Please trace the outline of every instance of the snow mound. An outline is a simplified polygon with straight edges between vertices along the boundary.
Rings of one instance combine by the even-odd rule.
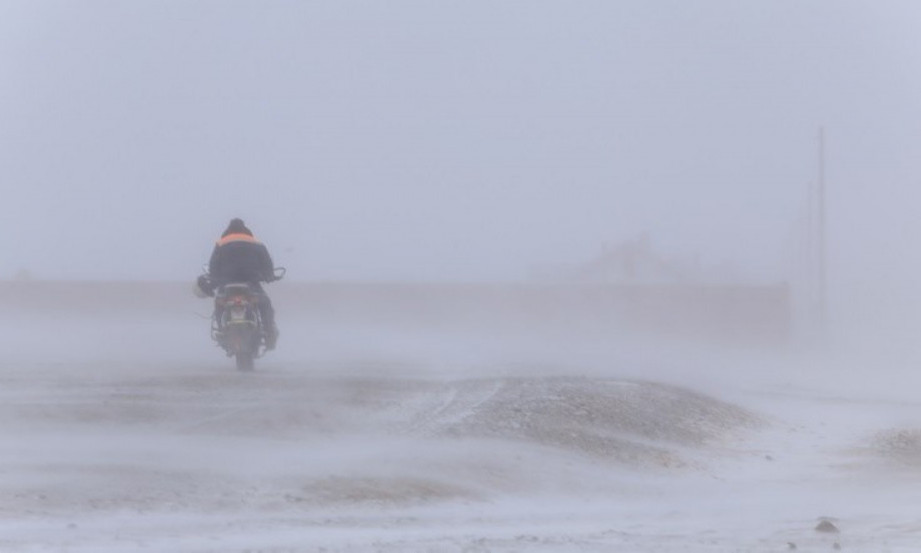
[[[878,434],[873,441],[873,448],[883,457],[910,466],[921,468],[921,429],[903,429],[889,430]]]
[[[309,511],[318,507],[423,505],[453,500],[478,501],[537,493],[605,493],[621,490],[628,471],[705,465],[721,455],[720,446],[760,423],[757,417],[744,409],[683,388],[654,383],[580,377],[493,378],[451,380],[399,377],[319,375],[307,370],[265,371],[244,375],[195,367],[165,367],[161,373],[113,364],[82,368],[59,366],[9,373],[0,408],[0,431],[17,438],[18,447],[0,451],[0,459],[9,472],[7,501],[0,501],[0,512],[102,512],[130,510],[167,512]]]
[[[654,383],[584,378],[560,378],[551,378],[468,381],[456,383],[444,403],[436,408],[418,414],[421,432],[439,437],[468,437],[526,441],[633,465],[681,466],[685,463],[677,451],[683,448],[697,448],[716,443],[734,431],[759,425],[759,418],[744,409],[686,389]]]

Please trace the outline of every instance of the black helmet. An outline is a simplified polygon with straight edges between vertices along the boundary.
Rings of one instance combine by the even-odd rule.
[[[221,236],[226,236],[230,234],[246,234],[252,236],[252,232],[246,226],[243,220],[239,218],[233,218],[230,222],[227,228]]]

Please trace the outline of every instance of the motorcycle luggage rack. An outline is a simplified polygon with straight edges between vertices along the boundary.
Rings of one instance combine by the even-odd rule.
[[[228,283],[221,287],[218,295],[227,295],[245,293],[249,294],[253,293],[253,288],[250,284],[246,283]]]

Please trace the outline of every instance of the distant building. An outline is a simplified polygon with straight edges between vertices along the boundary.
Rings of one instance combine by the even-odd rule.
[[[568,280],[583,282],[621,284],[684,284],[699,281],[696,263],[683,263],[668,259],[654,252],[648,234],[644,234],[632,240],[622,242],[613,246],[605,245],[601,254],[593,260],[574,268]]]
[[[585,283],[626,285],[651,284],[687,285],[707,280],[700,270],[700,265],[696,257],[682,260],[667,258],[654,251],[649,235],[644,233],[636,238],[618,243],[614,245],[605,244],[597,257],[583,263],[540,268],[531,272],[536,280],[564,283]]]

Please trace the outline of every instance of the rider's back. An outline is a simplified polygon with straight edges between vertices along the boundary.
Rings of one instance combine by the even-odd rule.
[[[214,283],[219,286],[231,282],[246,282],[255,283],[272,279],[273,264],[266,247],[250,235],[242,233],[232,233],[222,237],[215,246],[209,265],[209,272]]]

